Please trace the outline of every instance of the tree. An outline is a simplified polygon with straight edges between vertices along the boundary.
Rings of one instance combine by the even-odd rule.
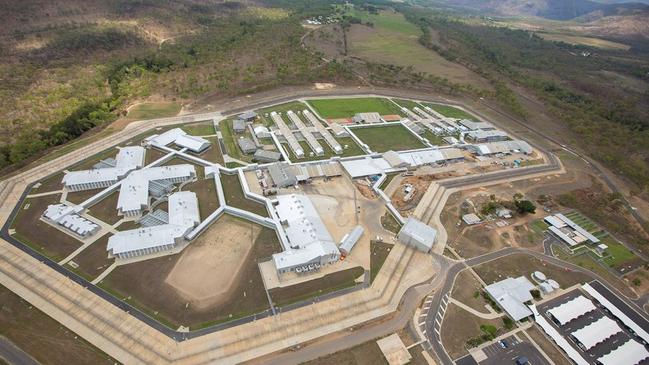
[[[515,201],[515,204],[517,209],[520,214],[525,214],[529,213],[534,214],[536,209],[536,207],[534,203],[528,200],[524,200],[520,201]]]
[[[530,292],[534,299],[538,300],[541,299],[541,294],[539,290],[538,289],[534,289],[530,291]]]
[[[510,318],[506,316],[504,317],[503,318],[503,323],[506,329],[512,329],[514,325],[514,321]]]

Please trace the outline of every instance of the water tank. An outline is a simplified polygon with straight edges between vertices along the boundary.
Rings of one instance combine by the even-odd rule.
[[[539,271],[535,271],[532,275],[534,279],[540,282],[546,281],[547,278],[545,274]]]

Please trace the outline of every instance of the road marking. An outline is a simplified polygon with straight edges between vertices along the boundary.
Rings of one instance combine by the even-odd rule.
[[[423,329],[422,332],[425,336],[426,333],[426,329]]]
[[[439,336],[441,336],[440,333],[441,332],[437,329],[434,329],[435,333]]]
[[[427,322],[423,321],[419,323],[419,326],[421,326]]]
[[[432,305],[429,305],[425,307],[424,306],[423,310],[427,311],[430,307]]]
[[[436,317],[435,323],[441,326],[441,323],[439,319],[437,318]]]

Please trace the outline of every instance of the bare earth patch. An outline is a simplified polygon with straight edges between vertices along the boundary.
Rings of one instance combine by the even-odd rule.
[[[175,289],[181,297],[186,299],[199,309],[212,306],[226,299],[226,295],[231,288],[252,248],[254,241],[261,230],[260,226],[224,215],[194,242],[185,249],[180,258],[166,277],[165,282]],[[202,280],[198,278],[209,278],[209,280]]]

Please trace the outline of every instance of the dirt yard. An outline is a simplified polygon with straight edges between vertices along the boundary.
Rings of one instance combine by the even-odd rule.
[[[184,298],[199,310],[221,303],[226,299],[235,281],[239,275],[247,258],[250,254],[254,242],[261,230],[261,226],[226,215],[224,215],[184,250],[181,256],[165,279],[165,283],[169,284]],[[198,277],[209,277],[211,280],[197,280]]]
[[[453,298],[480,312],[487,313],[485,306],[487,304],[481,295],[482,287],[480,283],[467,268],[457,275],[451,294]]]
[[[118,267],[103,280],[101,286],[123,299],[148,313],[174,329],[181,324],[194,329],[264,311],[269,307],[256,260],[269,257],[282,249],[274,230],[262,227],[248,255],[243,262],[227,296],[217,304],[208,307],[200,308],[193,302],[184,298],[181,292],[165,281],[169,276],[179,264],[183,256],[189,252],[189,256],[196,255],[186,248],[181,254],[147,260]],[[213,288],[213,281],[222,280],[216,277],[214,266],[207,260],[200,262],[204,270],[192,269],[195,274],[194,281]],[[196,248],[205,252],[210,246]],[[221,234],[217,231],[213,234]]]
[[[417,176],[412,176],[406,177],[400,181],[400,185],[395,190],[391,197],[391,200],[394,206],[403,214],[407,215],[414,210],[432,182],[437,177],[434,175],[419,175]],[[415,191],[411,196],[409,200],[405,201],[404,199],[406,195],[404,189],[407,184],[411,184]]]
[[[451,359],[456,359],[468,353],[466,349],[468,339],[481,336],[483,333],[480,328],[481,325],[491,325],[497,328],[503,327],[503,323],[501,319],[496,319],[492,320],[480,318],[469,313],[454,304],[450,303],[446,312],[442,323],[441,332],[442,342]]]
[[[111,234],[106,234],[94,242],[75,257],[71,261],[79,265],[78,269],[74,271],[81,272],[83,276],[91,280],[97,277],[111,265],[114,261],[114,259],[109,259],[107,251],[107,243]]]

